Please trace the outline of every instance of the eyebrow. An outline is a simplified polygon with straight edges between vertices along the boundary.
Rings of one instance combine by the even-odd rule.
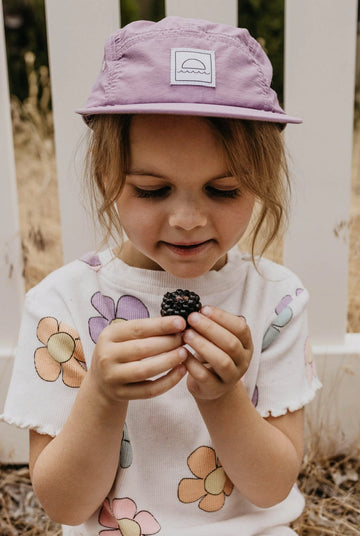
[[[147,176],[156,178],[164,180],[170,180],[170,178],[165,175],[159,174],[155,172],[148,171],[140,169],[131,169],[127,171],[126,170],[126,175],[143,176]],[[226,171],[225,174],[222,174],[218,176],[213,177],[209,179],[210,181],[224,179],[234,177],[234,175],[230,171]]]

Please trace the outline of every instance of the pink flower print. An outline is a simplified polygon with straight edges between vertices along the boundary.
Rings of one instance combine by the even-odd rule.
[[[144,304],[136,297],[128,295],[121,296],[117,303],[116,308],[114,300],[111,297],[105,296],[100,292],[96,292],[91,298],[91,302],[94,308],[99,312],[101,316],[93,317],[89,319],[89,330],[92,341],[96,343],[100,334],[104,328],[114,321],[129,320],[144,318],[148,318],[149,314],[148,310]]]
[[[308,339],[307,337],[305,344],[305,357],[306,375],[310,385],[312,384],[313,378],[317,376],[317,375],[314,358],[313,357],[312,350],[309,337]]]
[[[37,329],[37,336],[39,340],[44,346],[37,348],[34,355],[35,367],[38,374],[43,380],[51,382],[56,380],[62,371],[62,379],[65,385],[72,387],[79,387],[86,373],[86,365],[82,345],[77,331],[63,322],[58,322],[56,318],[50,317],[45,317],[40,320]]]
[[[106,499],[101,509],[99,516],[99,523],[107,530],[101,530],[98,536],[149,536],[158,533],[161,528],[158,522],[150,512],[144,510],[137,512],[137,507],[134,501],[129,498],[114,498],[111,505],[109,499]]]

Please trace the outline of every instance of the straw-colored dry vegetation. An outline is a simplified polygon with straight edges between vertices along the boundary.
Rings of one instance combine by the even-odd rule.
[[[13,124],[24,265],[24,275],[27,289],[33,286],[49,272],[62,264],[60,220],[58,202],[56,172],[52,131],[52,118],[49,108],[50,90],[47,70],[43,67],[40,73],[35,73],[33,67],[34,59],[31,54],[26,57],[30,86],[29,99],[23,104],[14,98],[12,102]],[[360,455],[357,449],[335,457],[322,458],[316,449],[316,438],[307,450],[298,483],[306,498],[307,505],[304,514],[292,525],[300,536],[337,536],[360,535]],[[60,536],[61,530],[59,526],[51,522],[44,513],[33,493],[29,477],[28,467],[0,467],[0,536],[41,536],[45,535]],[[360,274],[358,269],[360,248],[360,119],[354,137],[353,185],[350,230],[349,309],[348,331],[360,332],[360,297],[356,289],[360,289]],[[272,250],[272,257],[279,258],[279,247]]]

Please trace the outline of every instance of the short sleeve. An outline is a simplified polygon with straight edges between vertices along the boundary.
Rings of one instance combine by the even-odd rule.
[[[315,364],[313,360],[308,333],[307,308],[309,296],[307,291],[294,280],[287,288],[287,293],[273,300],[273,316],[269,321],[262,340],[262,349],[254,397],[254,401],[258,411],[263,417],[284,415],[288,411],[292,412],[301,408],[313,399],[317,390],[322,386],[316,374]]]
[[[85,357],[80,337],[73,325],[70,313],[56,291],[49,289],[39,292],[35,286],[26,296],[12,376],[2,419],[7,422],[25,428],[33,429],[40,433],[54,436],[58,434],[69,415],[80,385],[86,373]],[[51,314],[49,314],[49,303],[51,303]]]

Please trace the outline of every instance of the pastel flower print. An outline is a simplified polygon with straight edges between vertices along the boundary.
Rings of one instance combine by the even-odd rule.
[[[80,260],[85,263],[93,270],[96,272],[100,270],[102,266],[99,256],[91,252],[84,255]]]
[[[118,301],[116,307],[114,300],[108,296],[104,296],[101,292],[97,292],[91,297],[91,302],[94,308],[99,312],[101,316],[97,316],[89,319],[89,330],[92,341],[96,343],[100,334],[104,328],[114,321],[119,321],[145,318],[149,318],[149,312],[145,305],[136,297],[128,295],[123,295]]]
[[[133,456],[132,453],[132,448],[128,431],[127,425],[125,422],[124,426],[122,439],[121,444],[120,457],[120,461],[119,463],[121,468],[129,468],[132,463]]]
[[[275,309],[276,317],[271,323],[269,327],[266,331],[263,338],[262,345],[262,351],[266,350],[274,341],[280,333],[280,329],[287,325],[293,317],[293,312],[289,305],[293,298],[289,295],[285,295],[278,304]],[[301,289],[297,289],[296,294],[300,293]]]
[[[34,355],[35,367],[37,373],[43,380],[51,382],[55,381],[61,373],[64,384],[70,387],[79,387],[86,373],[86,365],[82,346],[78,332],[64,322],[58,322],[56,318],[50,317],[45,317],[40,320],[37,329],[37,336],[39,340],[45,346],[37,348]]]
[[[201,510],[208,512],[214,512],[220,510],[224,505],[225,497],[230,495],[233,489],[233,484],[227,476],[224,470],[216,456],[214,449],[205,446],[201,446],[192,453],[188,458],[188,466],[190,470],[196,478],[185,478],[180,481],[178,488],[178,497],[181,502],[186,503],[191,503],[200,500],[198,505]]]
[[[134,501],[129,498],[115,498],[110,505],[109,499],[106,499],[101,509],[99,516],[99,523],[107,529],[99,531],[99,536],[149,536],[158,533],[161,528],[158,522],[150,512],[144,510],[137,512],[137,507]]]

